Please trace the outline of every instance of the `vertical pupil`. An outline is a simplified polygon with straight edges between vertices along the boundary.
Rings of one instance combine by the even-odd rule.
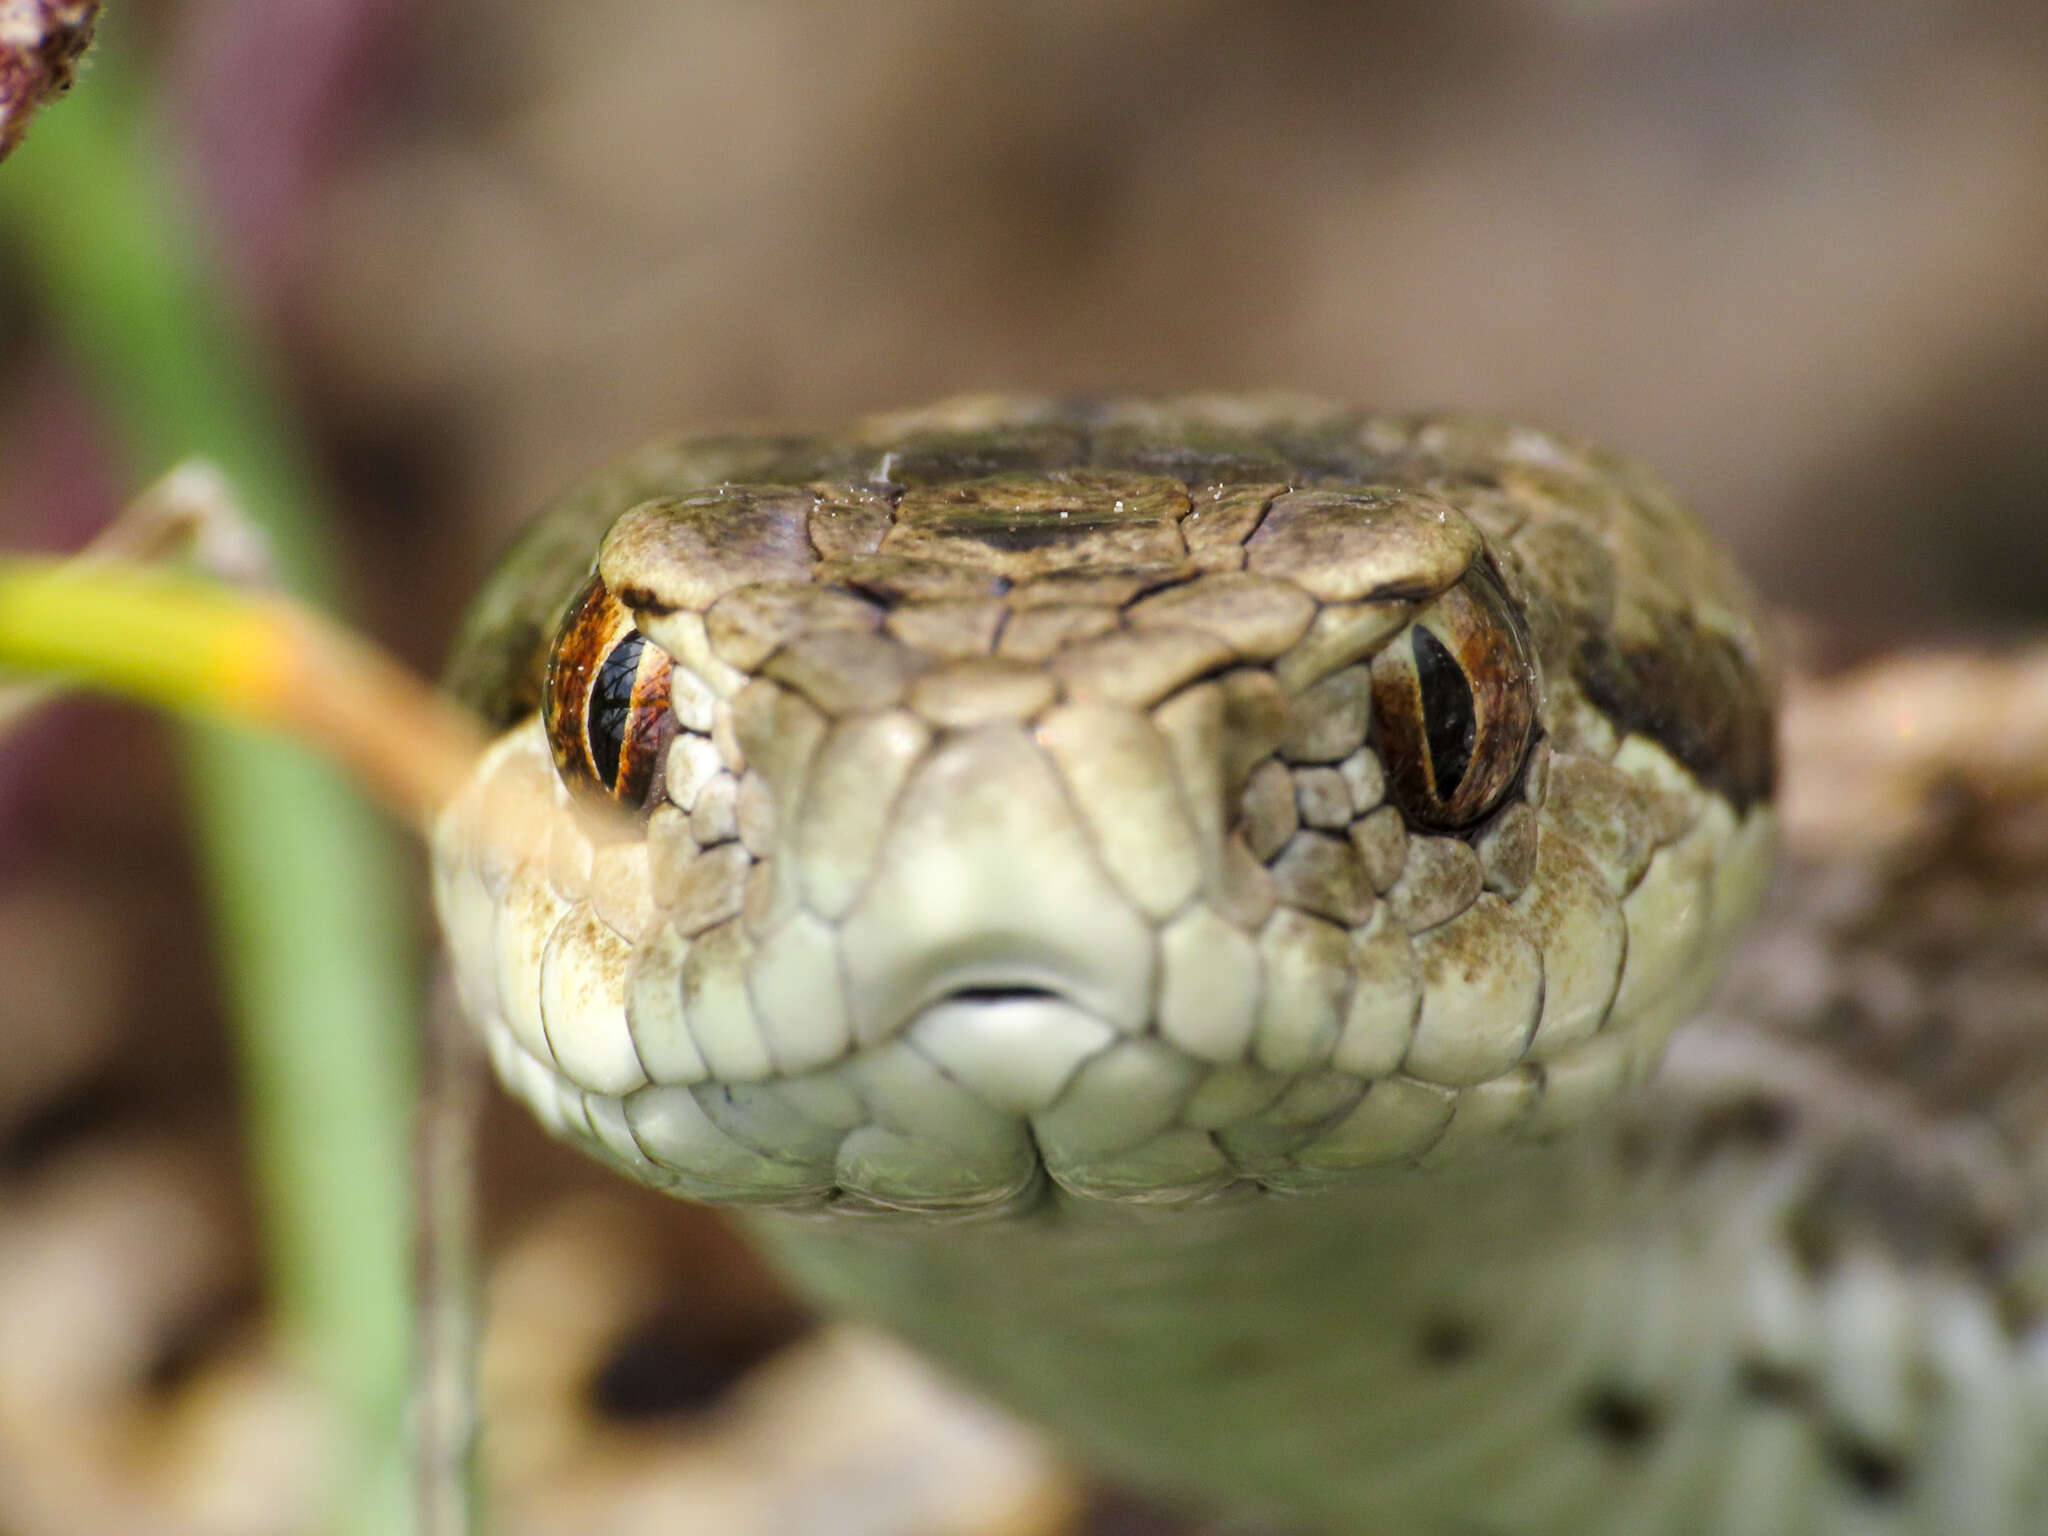
[[[645,639],[635,630],[628,632],[606,656],[592,684],[587,713],[586,731],[592,765],[600,784],[609,792],[617,788],[620,761]]]
[[[1423,711],[1425,736],[1436,795],[1441,802],[1451,799],[1469,769],[1475,745],[1477,725],[1474,698],[1469,680],[1447,648],[1428,630],[1419,626],[1412,631],[1412,647]]]

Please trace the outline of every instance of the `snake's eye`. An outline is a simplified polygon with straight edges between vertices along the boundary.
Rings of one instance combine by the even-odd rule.
[[[593,577],[571,604],[549,654],[543,705],[544,723],[559,773],[570,789],[637,810],[648,806],[675,726],[670,708],[671,657],[640,635],[629,612]]]
[[[1393,800],[1413,824],[1436,832],[1466,827],[1493,811],[1517,780],[1533,731],[1536,683],[1528,645],[1517,613],[1489,570],[1481,563],[1418,613],[1412,623],[1382,650],[1371,665],[1374,711]]]

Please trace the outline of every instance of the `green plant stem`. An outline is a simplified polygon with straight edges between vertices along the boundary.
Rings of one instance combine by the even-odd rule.
[[[397,1456],[411,1350],[409,1120],[415,1070],[413,905],[390,832],[329,766],[293,747],[222,726],[183,727],[193,809],[237,1021],[246,1115],[278,1313],[296,1349],[334,1396],[355,1434],[356,1462],[338,1470],[351,1528],[389,1532],[403,1520]],[[318,486],[259,350],[223,295],[164,168],[151,156],[152,128],[134,82],[104,45],[73,96],[0,171],[0,230],[117,424],[138,482],[195,452],[216,461],[271,544],[285,584],[318,599],[331,598],[333,565],[318,515]]]

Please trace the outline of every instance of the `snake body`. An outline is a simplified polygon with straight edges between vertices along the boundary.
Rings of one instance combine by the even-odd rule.
[[[2048,1345],[1983,1269],[2027,1228],[1958,1147],[1901,1133],[1884,1096],[1813,1083],[1834,1069],[1763,1029],[1692,1030],[1643,1089],[1764,896],[1774,839],[1771,670],[1744,584],[1657,481],[1631,463],[1553,434],[1455,417],[1378,418],[1287,398],[1067,403],[976,397],[815,436],[698,438],[649,450],[565,501],[530,531],[470,617],[453,685],[503,733],[436,833],[436,893],[462,993],[501,1078],[556,1133],[657,1189],[736,1206],[793,1279],[827,1306],[880,1321],[1124,1478],[1205,1505],[1332,1531],[2037,1531],[2048,1521]]]

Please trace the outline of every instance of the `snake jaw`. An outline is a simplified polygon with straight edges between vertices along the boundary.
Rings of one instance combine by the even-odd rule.
[[[1662,504],[1641,526],[1619,518],[1632,482],[1564,444],[1457,423],[1368,421],[1350,430],[1362,487],[1292,488],[1226,424],[1152,441],[1050,418],[1007,447],[946,421],[891,457],[894,487],[844,478],[875,455],[863,435],[750,467],[726,444],[718,489],[650,485],[604,538],[598,580],[672,664],[661,744],[638,836],[591,835],[530,723],[508,733],[437,836],[437,891],[469,1008],[482,1020],[501,1074],[552,1126],[649,1183],[697,1198],[951,1210],[1010,1205],[1050,1181],[1077,1197],[1154,1201],[1345,1182],[1359,1169],[1564,1132],[1646,1072],[1759,895],[1772,829],[1759,795],[1739,596]],[[1235,483],[1131,470],[1236,441]],[[1661,716],[1680,680],[1706,678],[1717,722],[1668,731]],[[1699,667],[1664,666],[1647,647],[1705,625],[1718,637]],[[580,743],[607,791],[626,780],[593,734],[555,711],[551,736]],[[490,833],[507,808],[544,826],[539,845],[507,855]],[[1100,471],[1085,467],[1090,432],[1131,459]],[[1689,563],[1705,598],[1673,597],[1673,573]]]

